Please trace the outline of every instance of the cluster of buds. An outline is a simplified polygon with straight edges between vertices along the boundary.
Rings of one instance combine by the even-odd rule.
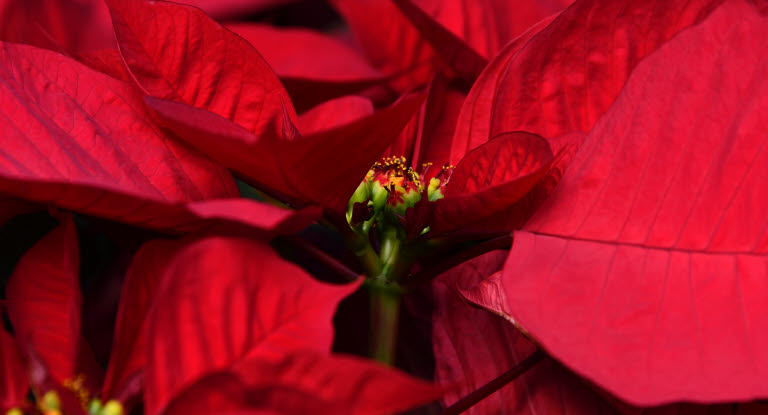
[[[123,415],[124,411],[121,403],[115,400],[110,400],[105,403],[98,399],[90,399],[87,394],[83,395],[82,378],[77,378],[73,381],[65,382],[64,386],[75,394],[86,413],[90,415]],[[36,405],[37,409],[30,413],[46,415],[66,415],[66,412],[63,410],[61,400],[57,392],[53,391],[48,391],[39,398]],[[25,412],[20,408],[12,408],[5,413],[5,415],[24,415]]]
[[[425,203],[433,202],[444,197],[445,190],[454,166],[448,165],[438,168],[429,163],[422,165],[421,173],[416,173],[413,168],[408,166],[405,157],[388,157],[374,164],[354,193],[349,202],[347,214],[347,219],[351,227],[357,231],[367,234],[373,226],[393,226],[407,229],[406,216],[407,209],[416,207],[418,203],[425,199]],[[419,224],[419,233],[427,230],[427,224]]]

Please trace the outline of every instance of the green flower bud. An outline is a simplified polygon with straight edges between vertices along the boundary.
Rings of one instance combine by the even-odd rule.
[[[102,404],[100,400],[98,399],[94,399],[89,403],[88,412],[91,415],[99,415],[101,410],[102,410]]]
[[[437,178],[433,178],[429,180],[428,193],[428,200],[433,202],[437,200],[441,199],[445,196],[442,192],[441,181]]]
[[[360,184],[355,191],[348,204],[348,209],[346,215],[348,223],[354,227],[359,225],[360,219],[355,217],[355,213],[359,213],[360,209],[360,204],[367,203],[371,196],[371,184],[367,176]],[[356,209],[356,204],[358,205]]]
[[[386,203],[389,196],[389,191],[378,181],[374,181],[371,185],[371,199],[373,203],[374,212],[377,213],[382,211]]]
[[[45,411],[50,410],[59,410],[61,405],[58,395],[55,391],[49,391],[44,394],[40,403],[41,408]]]
[[[100,415],[123,415],[123,408],[121,403],[115,400],[109,400],[103,407],[101,411]]]

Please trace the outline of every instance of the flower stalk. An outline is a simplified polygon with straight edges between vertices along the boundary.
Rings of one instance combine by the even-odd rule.
[[[390,287],[379,282],[374,282],[369,286],[370,300],[370,357],[382,363],[390,366],[394,364],[396,356],[397,335],[398,329],[401,295],[400,291],[395,287]]]

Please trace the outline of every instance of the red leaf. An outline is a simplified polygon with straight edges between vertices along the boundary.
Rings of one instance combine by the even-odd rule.
[[[553,152],[556,156],[554,161],[545,175],[524,197],[510,206],[486,218],[468,224],[456,232],[464,234],[487,235],[519,229],[523,226],[546,200],[555,188],[560,179],[580,147],[586,135],[580,131],[568,135],[548,140]]]
[[[0,40],[31,45],[70,52],[78,52],[115,47],[107,9],[100,0],[0,0]]]
[[[461,112],[452,149],[452,162],[456,164],[465,153],[501,133],[512,131],[526,131],[546,137],[554,137],[576,131],[589,131],[595,122],[614,100],[637,63],[681,30],[700,21],[723,0],[705,0],[681,1],[584,0],[568,8],[549,24],[542,22],[506,47],[489,65],[474,85]]]
[[[139,97],[130,86],[93,71],[70,59],[54,53],[25,46],[2,44],[0,48],[0,76],[4,81],[0,89],[4,115],[3,128],[7,132],[4,141],[5,154],[0,165],[4,176],[30,180],[66,181],[88,185],[110,184],[110,189],[143,194],[161,199],[188,201],[233,195],[237,191],[224,170],[186,147],[163,136],[157,128],[145,120],[148,116]],[[86,205],[99,201],[83,197],[79,203]]]
[[[446,31],[461,41],[483,60],[493,57],[509,42],[542,20],[559,12],[571,4],[573,0],[525,0],[512,2],[505,0],[395,0],[402,11],[421,32],[425,40],[430,42],[444,59],[452,55],[444,50],[457,45],[442,31]]]
[[[368,96],[375,102],[385,104],[391,103],[396,98],[389,89],[384,88],[381,80],[328,81],[324,80],[297,78],[283,78],[282,80],[291,97],[295,110],[301,112],[306,111],[329,100],[348,95],[363,95]]]
[[[763,75],[768,67],[768,47],[759,40],[768,36],[768,18],[757,13],[751,6],[735,0],[720,7],[706,21],[683,32],[639,65],[614,105],[597,124],[551,197],[516,238],[502,277],[471,293],[472,299],[517,322],[539,340],[550,353],[590,379],[631,403],[646,405],[680,400],[711,401],[745,400],[768,397],[768,361],[759,351],[768,346],[768,323],[764,311],[768,262],[768,227],[764,213],[768,205],[764,184],[768,176],[766,121],[768,117],[768,86]]]
[[[290,99],[270,67],[247,41],[221,26],[197,8],[160,1],[124,0],[107,0],[121,52],[126,64],[140,86],[151,96],[184,103],[213,112],[242,126],[252,133],[262,134],[274,117],[282,114],[283,105],[290,105]],[[291,120],[295,119],[294,110],[289,106],[288,111]]]
[[[18,347],[12,336],[0,325],[0,411],[4,413],[9,409],[20,406],[24,403],[29,389],[29,385],[26,374],[25,368],[22,362]]]
[[[327,403],[327,408],[336,408],[336,414],[343,407],[343,413],[354,414],[385,414],[399,412],[437,399],[441,394],[440,389],[426,382],[370,360],[349,356],[330,356],[312,351],[302,351],[283,356],[272,356],[265,358],[251,358],[240,363],[234,369],[246,383],[252,386],[277,387],[295,391],[299,393]],[[282,409],[282,413],[301,413],[276,407],[275,410]],[[277,405],[285,405],[284,401]]]
[[[8,315],[14,329],[16,339],[22,352],[31,349],[40,358],[53,379],[59,383],[72,379],[78,374],[77,359],[80,345],[81,309],[82,298],[79,283],[79,258],[77,236],[75,226],[70,217],[64,216],[63,222],[26,252],[17,265],[6,286]]]
[[[501,47],[540,20],[562,9],[571,0],[549,1],[530,0],[510,2],[506,0],[486,0],[482,1],[448,0],[393,1],[389,0],[333,0],[333,4],[344,17],[374,63],[388,74],[407,74],[395,84],[402,90],[425,83],[437,69],[444,68],[447,62],[467,79],[473,79],[485,65],[485,60],[495,55]],[[397,2],[405,14],[396,7]]]
[[[393,0],[400,10],[419,31],[435,50],[439,56],[455,70],[459,76],[471,85],[488,63],[487,58],[482,56],[455,34],[441,24],[423,10],[411,0]],[[444,2],[436,4],[438,11],[443,10],[457,11]],[[462,10],[474,10],[481,9],[476,2],[465,6]],[[498,10],[485,10],[491,15]],[[458,19],[463,20],[461,13],[456,13]],[[478,30],[487,29],[487,26],[477,28]]]
[[[125,82],[132,83],[134,82],[133,78],[126,68],[119,50],[115,49],[102,49],[104,50],[92,51],[83,53],[78,56],[78,60],[88,66],[98,71]]]
[[[131,402],[141,390],[133,387],[143,373],[146,350],[145,317],[161,283],[161,278],[166,267],[173,256],[182,246],[181,242],[173,241],[160,240],[147,243],[137,252],[127,273],[123,287],[116,322],[114,337],[109,364],[102,391],[103,400],[116,399],[125,404]]]
[[[369,117],[335,128],[289,141],[276,139],[273,135],[255,136],[238,125],[212,113],[182,104],[149,97],[145,100],[167,126],[197,148],[235,170],[260,187],[274,190],[302,201],[308,201],[336,209],[346,209],[350,197],[368,170],[400,132],[423,100],[420,95],[409,95],[388,108],[378,111]]]
[[[161,288],[148,316],[147,343],[152,346],[147,350],[145,380],[145,408],[148,414],[158,414],[175,395],[206,374],[226,369],[247,356],[279,356],[295,350],[309,349],[326,353],[330,350],[333,334],[331,319],[338,303],[359,285],[335,286],[317,282],[296,266],[282,260],[265,245],[244,239],[209,238],[191,244],[176,255],[166,269]]]
[[[535,350],[535,346],[516,329],[501,317],[477,308],[466,302],[457,290],[471,289],[503,267],[506,252],[496,251],[470,261],[440,276],[434,283],[435,307],[433,314],[433,334],[437,382],[446,387],[453,387],[443,400],[448,406],[459,398],[467,395],[497,376],[507,368],[513,367]],[[595,391],[586,383],[551,359],[546,359],[514,381],[479,403],[467,412],[469,415],[514,413],[519,414],[609,414],[620,413],[628,415],[737,415],[762,414],[768,407],[760,403],[709,405],[681,404],[651,408],[631,407],[600,391]]]
[[[385,155],[398,157],[404,156],[411,161],[412,166],[417,172],[421,170],[422,164],[430,162],[438,166],[448,163],[452,139],[459,111],[466,96],[442,77],[438,75],[433,78],[427,89],[427,96],[418,113],[411,120],[396,140],[387,151]]]
[[[251,43],[269,64],[280,78],[310,79],[332,81],[381,80],[385,76],[374,67],[356,50],[345,43],[327,34],[303,28],[294,28],[276,27],[264,24],[232,23],[225,26]]]
[[[390,78],[370,64],[361,53],[341,40],[323,33],[301,28],[280,28],[262,24],[235,23],[227,25],[227,28],[242,36],[254,46],[275,71],[284,84],[297,110],[301,111],[331,99],[346,95],[357,94],[373,86],[385,85]]]
[[[393,82],[395,88],[401,92],[409,91],[416,86],[423,85],[433,76],[436,69],[445,66],[430,45],[422,39],[420,34],[390,0],[330,0],[332,4],[344,18],[374,65],[386,74],[396,76]]]
[[[463,264],[440,276],[433,284],[435,303],[432,334],[436,361],[436,381],[450,391],[444,398],[444,404],[448,406],[515,366],[535,351],[536,347],[515,328],[498,316],[473,306],[462,297],[457,289],[472,288],[493,273],[501,269],[507,253],[503,251],[495,251]],[[615,413],[613,409],[597,394],[579,379],[548,358],[539,363],[523,375],[470,409],[467,414],[498,414],[511,413],[523,415],[548,414],[579,414],[590,415]]]
[[[355,96],[346,96],[326,102],[318,106],[313,108],[299,117],[297,123],[297,127],[305,134],[312,134],[338,127],[348,124],[371,115],[374,113],[373,105],[371,101],[366,98]]]
[[[140,98],[131,86],[95,72],[72,60],[53,53],[25,46],[2,44],[0,48],[0,99],[4,104],[0,125],[5,132],[3,152],[0,161],[0,192],[20,198],[57,205],[69,209],[146,227],[179,232],[213,228],[242,229],[243,225],[260,230],[270,231],[294,220],[304,226],[314,213],[307,212],[295,217],[293,212],[247,200],[195,201],[239,195],[228,171],[185,145],[163,135],[158,128],[146,120],[149,116]]]
[[[434,219],[432,227],[435,232],[442,232],[458,228],[509,208],[527,194],[541,179],[549,168],[553,160],[553,154],[547,141],[536,135],[523,132],[515,132],[501,135],[467,154],[456,167],[447,185],[445,198],[437,201]]]
[[[226,414],[236,414],[271,415],[308,413],[321,415],[326,414],[331,415],[345,412],[344,406],[331,404],[291,386],[287,387],[274,386],[260,387],[251,387],[246,384],[236,375],[226,372],[218,372],[204,377],[189,387],[183,390],[169,405],[163,415]]]

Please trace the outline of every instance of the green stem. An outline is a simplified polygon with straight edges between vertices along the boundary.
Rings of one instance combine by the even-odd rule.
[[[396,287],[381,285],[386,283],[380,281],[373,282],[369,288],[371,308],[370,313],[370,325],[371,332],[370,345],[371,349],[370,356],[376,360],[382,363],[390,366],[394,364],[397,339],[398,324],[401,295],[399,291]]]
[[[396,229],[392,228],[389,228],[384,231],[382,236],[380,257],[382,264],[381,273],[376,277],[380,280],[389,282],[396,281],[398,275],[395,275],[395,271],[399,269],[398,265],[400,258],[401,243],[396,234]]]
[[[369,277],[380,275],[382,265],[379,256],[370,244],[367,234],[360,232],[350,232],[345,238],[348,246],[351,248],[365,269],[365,273]]]

